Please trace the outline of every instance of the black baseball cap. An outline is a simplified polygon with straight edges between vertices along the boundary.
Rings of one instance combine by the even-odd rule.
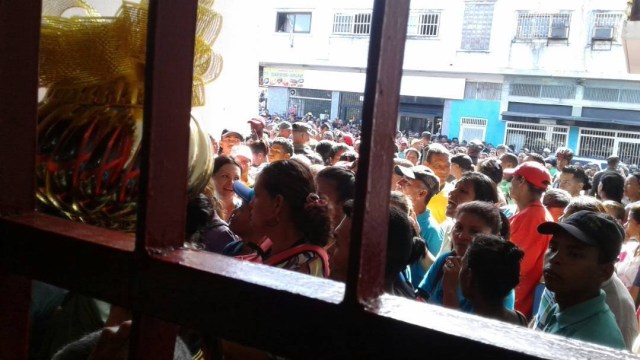
[[[598,247],[601,253],[601,258],[606,262],[612,262],[616,260],[620,252],[622,243],[624,238],[624,230],[620,224],[612,217],[607,214],[599,213],[591,211],[583,210],[575,213],[564,219],[561,223],[547,222],[540,224],[537,229],[539,233],[549,235],[555,235],[562,232],[565,232],[580,241],[591,246]]]
[[[420,165],[412,167],[405,167],[396,165],[394,170],[397,175],[405,177],[414,180],[420,180],[425,186],[431,195],[437,194],[440,190],[440,185],[438,177],[431,171],[428,167]]]

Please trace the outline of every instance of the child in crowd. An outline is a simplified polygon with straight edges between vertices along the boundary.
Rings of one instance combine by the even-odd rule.
[[[463,296],[471,302],[477,315],[491,318],[523,326],[527,326],[527,319],[522,313],[504,307],[504,300],[519,282],[520,262],[524,255],[522,251],[512,243],[497,236],[491,235],[478,234],[474,238],[468,250],[462,259],[462,267],[459,274],[459,281]]]
[[[458,276],[462,265],[462,259],[476,234],[499,235],[508,240],[509,234],[509,224],[495,205],[487,202],[477,201],[472,201],[465,204],[458,206],[455,225],[452,232],[453,251],[446,252],[437,258],[420,284],[417,293],[428,302],[434,304],[443,305],[450,308],[459,309],[465,312],[474,313],[473,303],[463,295],[460,288]],[[513,309],[514,301],[513,292],[504,299],[507,309]]]

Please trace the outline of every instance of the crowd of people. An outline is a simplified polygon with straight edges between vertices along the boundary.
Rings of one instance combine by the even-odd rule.
[[[640,300],[640,173],[633,173],[636,168],[623,166],[614,154],[607,161],[607,169],[595,169],[572,163],[573,151],[565,147],[544,155],[499,144],[495,149],[480,141],[461,142],[424,132],[416,139],[398,133],[392,171],[384,289],[388,293],[547,332],[615,348],[637,351],[638,321],[636,310]],[[249,120],[251,134],[226,128],[219,138],[211,137],[216,156],[211,182],[200,195],[191,199],[187,210],[186,246],[338,281],[346,281],[360,141],[357,126],[337,120],[321,122],[310,114],[296,122],[258,117]],[[231,352],[239,351],[237,346],[221,347]]]

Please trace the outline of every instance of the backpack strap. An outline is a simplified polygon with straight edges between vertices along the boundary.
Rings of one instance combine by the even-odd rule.
[[[262,252],[261,255],[263,256],[268,253],[271,249],[272,245],[272,241],[268,238],[264,238],[266,239],[264,241],[260,243],[259,247]]]
[[[246,243],[246,246],[257,252],[256,253],[262,258],[265,258],[271,249],[272,243],[270,239],[265,237],[263,241],[258,245],[254,243]]]
[[[285,261],[301,253],[310,252],[318,255],[322,262],[323,266],[323,274],[326,279],[330,276],[329,263],[328,255],[324,248],[315,245],[307,244],[303,244],[291,248],[284,251],[268,258],[264,262],[264,264],[269,265],[276,265]]]

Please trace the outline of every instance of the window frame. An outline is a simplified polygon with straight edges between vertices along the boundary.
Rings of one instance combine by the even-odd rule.
[[[375,1],[363,113],[363,135],[355,206],[347,285],[275,268],[246,263],[218,255],[179,248],[183,238],[190,101],[197,2],[180,0],[150,1],[145,94],[145,122],[142,150],[140,216],[136,236],[55,218],[35,211],[35,157],[38,78],[38,52],[41,8],[28,1],[0,2],[0,41],[13,56],[0,56],[0,99],[0,148],[0,170],[13,176],[0,176],[0,287],[7,296],[0,297],[0,318],[10,320],[0,322],[0,359],[27,359],[31,279],[38,279],[133,309],[134,314],[129,353],[131,359],[171,359],[178,324],[220,337],[290,357],[370,358],[415,357],[415,343],[426,353],[446,353],[453,357],[480,355],[493,358],[567,358],[636,359],[632,355],[573,340],[561,338],[435,306],[382,294],[385,243],[379,234],[386,234],[391,166],[388,154],[393,148],[394,122],[386,120],[397,115],[405,32],[410,0]],[[381,159],[387,161],[386,171],[376,171]]]
[[[275,32],[282,34],[291,34],[289,33],[298,34],[307,34],[311,33],[312,23],[313,17],[311,11],[277,11],[276,16],[276,21]],[[300,15],[309,16],[309,24],[308,31],[295,31],[296,24],[296,20],[293,22],[291,31],[279,31],[280,17],[284,15],[286,17],[293,15],[295,20]]]

